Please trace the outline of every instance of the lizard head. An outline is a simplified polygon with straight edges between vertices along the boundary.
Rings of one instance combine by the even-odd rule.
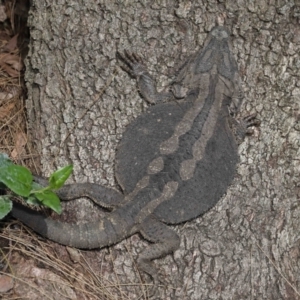
[[[195,73],[204,73],[209,72],[216,66],[219,74],[233,82],[233,80],[237,71],[237,65],[231,51],[230,34],[226,28],[222,26],[217,26],[212,29],[207,38],[205,42],[204,46],[202,50],[196,58]]]
[[[225,27],[221,26],[216,26],[216,27],[212,29],[209,35],[210,35],[210,37],[215,39],[221,41],[225,39],[225,40],[229,38],[229,32]]]

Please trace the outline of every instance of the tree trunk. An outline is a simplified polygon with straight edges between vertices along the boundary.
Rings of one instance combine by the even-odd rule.
[[[300,299],[300,268],[299,260],[300,232],[299,184],[300,170],[299,157],[300,50],[300,9],[299,0],[213,1],[133,1],[112,1],[33,0],[29,20],[31,38],[26,75],[28,94],[27,106],[30,132],[41,158],[42,174],[47,175],[57,168],[70,163],[74,164],[73,182],[97,182],[107,186],[117,187],[114,177],[114,161],[116,148],[127,125],[146,108],[147,104],[138,93],[135,81],[117,67],[116,52],[127,49],[141,55],[161,89],[169,84],[176,68],[191,54],[201,48],[208,32],[215,24],[216,16],[223,11],[227,14],[226,25],[232,33],[233,50],[239,66],[245,97],[241,110],[243,115],[256,112],[262,124],[240,147],[241,162],[235,180],[217,206],[202,217],[174,228],[181,238],[180,250],[154,262],[166,280],[157,290],[160,299]],[[135,235],[113,247],[84,253],[95,273],[99,276],[121,284],[122,293],[130,299],[145,299],[134,260],[148,244],[137,235]],[[69,221],[94,219],[101,214],[87,199],[66,204],[64,219]]]

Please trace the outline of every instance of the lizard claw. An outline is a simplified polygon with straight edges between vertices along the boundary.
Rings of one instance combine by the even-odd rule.
[[[261,120],[256,119],[256,113],[255,113],[253,114],[252,114],[243,118],[240,124],[245,128],[245,133],[247,134],[251,134],[255,131],[252,129],[248,127],[256,126],[259,126],[261,122],[259,121]]]
[[[138,78],[145,73],[147,73],[147,70],[145,66],[141,57],[135,53],[134,52],[130,53],[129,51],[125,50],[124,51],[124,55],[119,52],[117,52],[117,56],[125,63],[120,67],[123,69],[127,72],[133,77]]]
[[[239,120],[235,120],[232,125],[232,128],[235,135],[238,143],[241,143],[246,135],[250,135],[253,134],[254,130],[251,128],[249,127],[255,126],[259,126],[261,122],[256,117],[256,113],[249,115]]]
[[[147,288],[147,294],[149,298],[158,299],[159,295],[159,287],[163,287],[164,285],[163,286],[164,281],[160,273],[153,276],[153,274],[146,279],[145,280],[145,284]]]

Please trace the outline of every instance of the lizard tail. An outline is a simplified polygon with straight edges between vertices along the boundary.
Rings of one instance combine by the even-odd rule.
[[[26,225],[42,236],[61,244],[64,245],[82,249],[92,249],[107,246],[114,244],[128,236],[128,231],[130,233],[129,224],[117,224],[115,221],[116,219],[119,223],[123,223],[117,214],[112,213],[108,216],[96,222],[83,224],[78,224],[64,223],[60,221],[49,218],[18,203],[14,203],[13,208],[11,212],[12,216],[19,220]]]

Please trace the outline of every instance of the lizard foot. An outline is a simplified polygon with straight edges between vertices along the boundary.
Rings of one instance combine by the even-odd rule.
[[[245,136],[248,135],[253,134],[254,131],[253,128],[249,128],[255,126],[259,126],[261,122],[256,117],[256,113],[249,115],[239,120],[233,120],[235,121],[231,124],[238,143],[242,142]]]
[[[141,57],[135,53],[133,52],[131,53],[125,50],[123,56],[121,53],[117,52],[118,57],[125,63],[120,67],[123,69],[133,77],[135,78],[139,78],[141,76],[146,73],[148,74],[147,68],[146,67],[143,62]]]
[[[240,126],[242,126],[247,134],[252,134],[254,130],[248,127],[259,126],[261,121],[256,118],[256,113],[253,114],[249,115],[243,118],[241,122],[240,121]]]

